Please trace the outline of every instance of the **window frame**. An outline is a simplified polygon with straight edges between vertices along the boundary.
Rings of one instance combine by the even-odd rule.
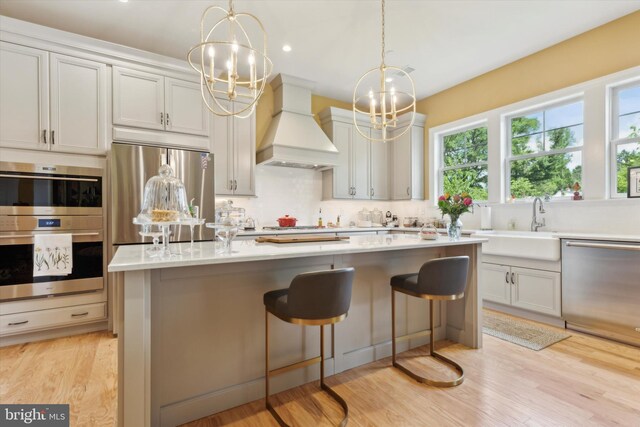
[[[481,120],[468,123],[463,126],[450,129],[437,135],[438,155],[437,189],[439,194],[444,194],[444,175],[445,171],[463,169],[480,166],[485,166],[487,170],[487,178],[489,174],[489,160],[490,156],[489,152],[490,148],[489,137],[490,128],[487,120]],[[445,150],[444,149],[444,138],[448,136],[483,127],[487,129],[487,161],[468,163],[452,166],[445,166],[444,161]],[[474,200],[474,202],[486,202],[490,200],[489,185],[487,185],[487,200]]]
[[[640,87],[640,78],[629,80],[609,86],[610,114],[608,119],[610,132],[609,138],[609,185],[609,199],[620,199],[627,198],[627,193],[618,193],[617,190],[617,150],[618,146],[630,143],[640,143],[640,137],[626,138],[618,138],[619,130],[619,106],[618,97],[620,91],[633,87]]]
[[[511,200],[511,162],[520,160],[566,154],[574,152],[580,152],[581,156],[581,167],[584,174],[584,159],[582,155],[584,147],[585,107],[585,98],[583,93],[577,95],[554,100],[549,102],[507,114],[503,116],[503,122],[505,129],[504,166],[502,169],[504,172],[504,180],[505,190],[504,194],[505,200]],[[519,155],[512,155],[512,127],[511,123],[512,119],[534,113],[541,112],[558,107],[575,103],[581,101],[583,104],[582,109],[583,117],[582,122],[559,128],[549,129],[551,130],[567,128],[580,125],[583,125],[583,145],[561,149],[543,151]],[[551,200],[564,200],[570,198],[570,194],[566,196],[551,196]],[[543,128],[541,132],[544,135],[549,131]],[[529,198],[514,199],[517,201],[525,201]],[[582,180],[585,180],[583,175]]]

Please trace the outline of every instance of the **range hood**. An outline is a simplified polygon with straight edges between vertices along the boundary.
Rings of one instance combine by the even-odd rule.
[[[311,112],[311,95],[314,83],[307,80],[282,74],[278,74],[270,83],[274,93],[274,114],[270,125],[256,154],[257,163],[266,165],[312,169],[325,169],[337,165],[338,157],[338,150],[321,129],[315,121]]]

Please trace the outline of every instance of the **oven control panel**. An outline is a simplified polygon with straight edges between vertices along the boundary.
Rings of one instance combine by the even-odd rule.
[[[26,216],[0,215],[0,232],[36,231],[59,230],[103,230],[103,217],[98,215],[94,216]]]

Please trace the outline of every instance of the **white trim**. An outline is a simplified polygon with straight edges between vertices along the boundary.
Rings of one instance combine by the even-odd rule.
[[[431,203],[436,204],[439,185],[439,159],[441,154],[439,146],[439,136],[486,121],[488,127],[489,153],[489,204],[503,203],[506,186],[505,164],[506,159],[506,137],[509,130],[505,123],[505,117],[525,111],[580,96],[584,96],[584,122],[583,167],[582,176],[585,200],[609,200],[610,158],[609,142],[611,133],[609,127],[610,117],[608,94],[611,87],[640,80],[640,65],[628,69],[501,107],[430,128],[429,135],[430,183],[429,187]]]
[[[622,90],[634,87],[640,87],[640,77],[638,77],[607,86],[607,100],[609,109],[608,120],[608,128],[610,131],[607,135],[608,147],[608,163],[609,171],[608,194],[611,199],[619,199],[626,198],[626,193],[617,193],[617,149],[619,145],[636,142],[640,144],[640,138],[618,138],[619,128],[618,94]]]
[[[456,134],[483,127],[487,128],[487,137],[489,134],[489,128],[487,119],[481,119],[476,121],[472,121],[465,123],[460,126],[456,126],[449,128],[445,132],[434,134],[437,139],[437,143],[434,151],[429,153],[437,156],[432,158],[436,159],[435,168],[438,177],[433,198],[434,202],[437,203],[437,195],[444,191],[443,184],[444,179],[443,176],[446,171],[463,169],[481,166],[486,166],[489,171],[489,156],[486,161],[460,164],[452,166],[444,166],[444,156],[443,141],[445,137]],[[430,142],[434,136],[430,131]],[[487,149],[489,153],[489,142],[487,139]],[[489,187],[487,184],[487,190],[489,195]]]

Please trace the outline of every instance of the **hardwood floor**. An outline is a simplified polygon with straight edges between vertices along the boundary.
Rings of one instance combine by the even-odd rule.
[[[437,344],[441,352],[459,362],[465,369],[465,383],[455,388],[439,389],[419,384],[390,366],[389,358],[327,378],[327,383],[346,399],[350,408],[349,426],[603,426],[607,425],[640,426],[640,349],[569,331],[573,337],[537,352],[485,335],[483,350],[470,350],[460,345],[443,342]],[[107,332],[84,335],[0,349],[0,403],[38,402],[71,403],[72,426],[113,426],[116,408],[116,341]],[[333,426],[341,417],[340,407],[321,392],[315,382],[274,396],[275,406],[285,420],[296,426]],[[187,424],[192,427],[217,426],[277,426],[260,400]],[[409,357],[413,352],[404,354],[407,364],[422,369],[436,370],[438,375],[445,377],[449,374],[434,362]]]
[[[99,332],[0,348],[0,402],[5,404],[16,403],[33,403],[70,404],[70,426],[113,426],[117,407],[117,339],[113,338],[111,333]]]

